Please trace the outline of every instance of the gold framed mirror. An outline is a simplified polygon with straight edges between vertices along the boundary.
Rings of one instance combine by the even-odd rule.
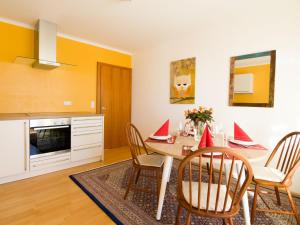
[[[229,106],[241,106],[264,107],[273,107],[274,105],[275,72],[276,56],[276,50],[271,50],[273,51],[268,51],[244,55],[231,57],[230,62],[230,73],[229,96]]]

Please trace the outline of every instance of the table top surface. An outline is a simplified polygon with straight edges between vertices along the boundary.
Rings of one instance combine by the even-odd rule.
[[[174,144],[161,143],[155,142],[146,142],[146,143],[151,149],[151,151],[158,153],[163,155],[172,156],[177,159],[183,159],[185,156],[182,155],[182,146],[184,145],[193,146],[198,144],[199,143],[194,140],[194,138],[189,136],[190,137],[177,136],[176,140]],[[271,152],[267,150],[253,149],[251,149],[251,146],[247,148],[229,148],[232,150],[239,153],[245,157],[251,162],[259,161],[267,158]]]

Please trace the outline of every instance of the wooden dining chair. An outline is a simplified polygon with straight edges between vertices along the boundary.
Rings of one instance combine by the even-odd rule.
[[[255,184],[254,197],[252,210],[251,215],[251,220],[252,224],[255,222],[256,211],[262,211],[271,213],[292,215],[295,216],[298,225],[300,225],[300,218],[297,212],[296,204],[294,202],[289,188],[292,183],[293,176],[295,172],[300,165],[300,132],[292,132],[283,137],[276,146],[267,161],[265,166],[253,166],[253,173],[254,175],[253,180]],[[287,193],[288,197],[291,207],[291,211],[276,210],[272,210],[265,200],[261,194],[260,189],[262,187],[270,187],[274,188],[278,205],[282,205],[281,204],[279,189],[284,189]],[[258,194],[269,209],[257,209],[257,200]]]
[[[164,164],[164,156],[159,155],[155,154],[149,154],[147,147],[143,140],[141,135],[137,128],[132,124],[127,124],[126,129],[126,134],[128,142],[132,157],[133,168],[133,172],[130,178],[128,186],[125,194],[124,199],[126,199],[130,189],[134,189],[139,191],[150,192],[152,190],[133,187],[132,186],[133,183],[137,184],[138,180],[141,175],[142,170],[154,171],[155,175],[154,176],[144,175],[151,179],[156,179],[157,183],[157,197],[159,197],[161,180],[163,164]]]
[[[240,201],[251,181],[252,177],[252,169],[247,159],[229,149],[216,147],[199,150],[186,157],[181,163],[179,167],[177,196],[178,200],[178,209],[176,219],[176,225],[180,224],[180,218],[183,207],[187,212],[187,216],[185,221],[185,225],[190,224],[191,218],[191,214],[195,214],[202,217],[221,218],[225,224],[228,222],[233,225],[232,217],[238,213],[240,208]],[[216,162],[218,162],[220,172],[215,174],[216,182],[212,182],[213,176],[213,167],[210,167],[209,176],[202,168],[202,163],[208,160],[211,166]],[[228,177],[224,175],[225,162],[230,171],[227,171]],[[235,171],[237,174],[237,179],[232,178]]]

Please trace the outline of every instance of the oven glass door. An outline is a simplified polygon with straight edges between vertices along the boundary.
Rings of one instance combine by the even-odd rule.
[[[40,156],[51,155],[57,154],[63,151],[70,151],[71,145],[71,130],[70,125],[66,125],[64,126],[39,127],[31,128],[30,129],[30,156],[31,158],[35,158]]]

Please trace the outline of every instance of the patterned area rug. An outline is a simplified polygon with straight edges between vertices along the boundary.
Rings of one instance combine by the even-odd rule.
[[[176,189],[178,161],[174,160],[170,181],[168,185],[162,212],[162,218],[158,222],[155,218],[157,208],[156,183],[146,177],[140,176],[138,183],[139,188],[144,187],[152,189],[152,193],[145,193],[138,191],[131,191],[125,201],[123,198],[132,170],[132,162],[129,160],[88,171],[70,176],[70,177],[96,204],[117,224],[121,224],[132,225],[136,224],[141,225],[165,225],[174,224],[177,210]],[[276,224],[277,225],[296,224],[295,218],[289,216],[272,214],[257,212],[257,218],[255,224],[266,225]],[[192,220],[191,224],[216,225],[223,224],[222,220],[195,216],[192,216]],[[276,200],[275,195],[267,195],[265,199],[269,205],[277,209]],[[244,224],[242,209],[234,219],[234,225]],[[286,194],[281,194],[282,205],[281,209],[290,209]],[[258,208],[266,207],[260,198],[258,200]],[[252,193],[249,193],[250,208],[252,204]],[[299,209],[300,204],[300,199],[294,198]],[[185,212],[182,213],[182,224],[184,220]]]

